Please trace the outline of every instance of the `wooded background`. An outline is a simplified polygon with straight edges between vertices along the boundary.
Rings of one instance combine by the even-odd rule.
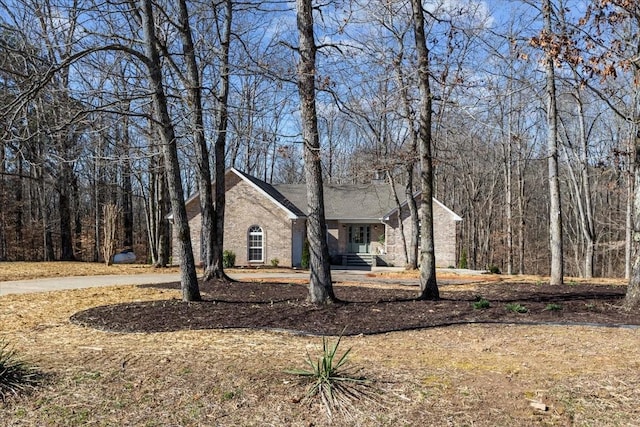
[[[474,269],[497,267],[503,272],[548,274],[550,267],[549,230],[548,106],[545,60],[551,58],[554,69],[564,268],[567,275],[620,277],[630,275],[635,143],[638,132],[640,48],[640,7],[633,1],[552,1],[549,8],[536,1],[442,1],[423,1],[433,99],[432,148],[435,197],[462,217],[457,264]],[[141,259],[160,264],[170,263],[167,214],[171,210],[157,122],[153,118],[152,87],[139,52],[144,51],[140,7],[133,1],[0,0],[0,260],[100,260],[104,204],[118,205],[117,248],[132,247]],[[162,77],[175,134],[185,197],[198,191],[198,146],[193,130],[193,89],[202,97],[204,123],[200,125],[212,157],[213,143],[221,132],[226,136],[224,167],[235,167],[270,183],[296,183],[304,180],[299,99],[296,85],[297,37],[295,5],[285,1],[202,1],[174,2],[159,0],[152,5]],[[380,175],[396,183],[417,182],[416,116],[419,98],[410,1],[337,1],[315,4],[315,35],[318,45],[316,80],[320,150],[324,183],[365,183]],[[190,77],[181,4],[188,6],[188,17],[200,84]],[[223,96],[225,27],[230,27],[228,99]],[[220,128],[220,114],[228,110],[228,128]],[[544,30],[545,16],[550,17],[551,30]]]

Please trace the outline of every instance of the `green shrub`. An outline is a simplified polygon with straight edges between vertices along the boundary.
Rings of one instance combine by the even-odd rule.
[[[0,340],[0,401],[4,402],[12,395],[16,396],[32,389],[40,382],[41,375],[34,367],[20,359],[15,351],[9,348],[8,344]]]
[[[332,347],[324,336],[322,341],[323,347],[321,356],[316,361],[307,353],[306,364],[310,367],[306,369],[295,369],[285,370],[286,373],[299,376],[309,381],[310,385],[307,389],[306,398],[319,397],[325,408],[329,417],[331,418],[334,408],[344,412],[349,411],[352,400],[367,396],[364,389],[370,381],[361,377],[354,376],[353,372],[345,369],[351,348],[338,357],[337,352],[342,337],[341,335]]]
[[[524,306],[518,303],[510,303],[506,305],[506,309],[509,311],[517,313],[527,313],[528,309]]]
[[[554,303],[549,303],[551,304],[547,304],[544,310],[547,311],[559,311],[563,309],[562,305]]]
[[[304,269],[309,269],[310,257],[309,243],[307,239],[305,239],[303,246],[301,260],[301,267]]]
[[[466,269],[468,268],[467,253],[465,249],[462,250],[462,251],[458,265],[458,268],[462,269]]]
[[[272,267],[278,267],[279,263],[279,259],[278,258],[274,258],[270,260],[270,263]]]
[[[487,269],[490,274],[501,274],[501,271],[499,267],[495,265],[492,265],[487,268]]]
[[[235,267],[236,256],[234,252],[229,250],[224,250],[223,253],[223,267],[226,268],[231,268]]]
[[[480,297],[479,296],[473,304],[473,308],[476,309],[486,309],[490,307],[490,305],[489,301],[484,298]]]

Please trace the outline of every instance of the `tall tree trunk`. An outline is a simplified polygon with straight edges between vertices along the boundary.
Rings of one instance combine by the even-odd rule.
[[[23,171],[23,164],[22,159],[18,158],[17,161],[17,173],[15,191],[15,227],[14,225],[15,233],[15,244],[19,252],[16,252],[15,260],[23,261],[24,259],[23,231],[23,225],[24,221],[23,214],[23,177],[22,179]]]
[[[6,180],[5,176],[6,168],[5,162],[6,152],[5,142],[0,139],[0,201],[3,201],[6,196],[7,196],[5,192],[6,186]],[[7,258],[7,252],[8,252],[6,236],[6,217],[3,209],[0,213],[0,261],[5,261]]]
[[[201,216],[201,247],[202,261],[204,265],[204,275],[203,280],[208,280],[212,278],[213,259],[213,249],[215,232],[214,225],[214,211],[212,190],[211,171],[208,148],[205,136],[202,102],[202,88],[197,60],[189,20],[189,14],[186,0],[179,0],[179,30],[182,41],[183,51],[186,67],[187,104],[190,110],[189,112],[195,148],[197,169],[196,177],[198,185]]]
[[[158,223],[156,220],[157,205],[155,195],[157,183],[156,182],[156,176],[149,174],[148,177],[148,194],[144,189],[142,190],[144,211],[146,224],[147,238],[149,249],[149,259],[151,264],[155,265],[158,257],[157,254],[157,235]]]
[[[50,214],[50,209],[48,205],[48,197],[50,190],[47,186],[44,168],[41,163],[34,166],[34,174],[37,185],[36,193],[37,192],[38,207],[40,218],[42,225],[42,238],[43,246],[42,261],[51,261],[55,260],[55,252],[53,243],[52,228]],[[42,157],[40,152],[32,157],[36,158]],[[38,151],[41,147],[37,147]]]
[[[83,259],[82,252],[83,252],[82,243],[82,208],[80,198],[80,192],[77,174],[72,177],[72,186],[73,208],[74,236],[74,253],[76,257],[80,257],[81,261]]]
[[[190,233],[181,180],[175,132],[173,124],[169,115],[167,101],[162,80],[161,62],[157,47],[159,43],[156,37],[153,16],[152,0],[140,0],[142,24],[145,40],[146,66],[147,66],[152,93],[154,112],[158,124],[172,208],[178,240],[178,249],[180,260],[182,299],[186,301],[197,301],[201,300],[192,248]]]
[[[632,117],[629,136],[626,150],[629,154],[628,168],[626,172],[626,191],[627,193],[625,219],[625,279],[630,280],[632,272],[633,258],[633,250],[634,212],[634,202],[636,189],[634,188],[637,165],[634,155],[636,148],[635,143],[640,131],[640,116],[639,112],[640,94],[640,90],[636,87],[634,94],[634,102],[632,110]],[[636,65],[636,82],[640,75],[640,71]]]
[[[71,182],[73,172],[70,165],[66,162],[62,162],[60,175],[58,193],[59,191],[60,233],[61,254],[60,259],[63,261],[71,261],[75,260],[72,241],[72,230],[71,221],[72,223],[71,207],[72,203],[71,198]]]
[[[512,118],[513,114],[513,98],[511,86],[512,79],[510,77],[508,88],[509,98],[508,105],[508,116],[507,120],[508,124],[506,139],[503,144],[504,150],[504,158],[503,169],[505,190],[504,188],[505,198],[505,232],[507,252],[507,269],[506,273],[509,275],[513,274],[513,207],[512,196],[513,192],[512,187],[512,171],[513,149],[512,145],[514,139]]]
[[[429,58],[429,51],[427,47],[424,27],[425,23],[422,2],[418,0],[411,0],[415,43],[416,47],[418,67],[418,82],[420,94],[419,133],[421,176],[421,187],[422,193],[420,213],[421,219],[420,291],[419,299],[439,300],[439,291],[436,278],[434,239],[433,216],[433,167],[431,150],[432,126],[432,94],[430,89],[429,74],[430,69]]]
[[[633,240],[634,221],[633,219],[635,191],[634,187],[635,179],[635,159],[629,162],[628,170],[625,177],[626,185],[626,192],[627,198],[625,206],[625,279],[629,280],[631,277],[633,261]],[[635,140],[635,135],[637,126],[633,124],[632,128],[634,129],[630,139]],[[636,152],[631,142],[628,150],[630,153]],[[629,157],[633,157],[632,153]]]
[[[171,204],[166,177],[162,174],[159,178],[159,186],[158,193],[159,197],[158,202],[158,214],[157,219],[158,223],[157,258],[155,266],[159,267],[165,267],[169,264],[171,255],[171,230],[170,223],[167,217],[171,208]]]
[[[412,108],[408,90],[409,86],[405,81],[404,72],[402,65],[403,52],[402,51],[394,62],[399,86],[402,99],[401,103],[406,122],[409,129],[410,146],[405,161],[405,172],[407,176],[405,188],[405,195],[410,212],[411,230],[407,252],[407,269],[418,269],[418,253],[419,229],[419,212],[415,198],[413,196],[414,191],[413,178],[416,160],[416,154],[418,150],[418,136],[415,130],[415,114]]]
[[[214,148],[215,162],[215,209],[214,213],[215,241],[213,247],[212,276],[219,279],[230,280],[223,270],[224,229],[226,198],[225,161],[228,122],[229,116],[228,110],[230,79],[230,68],[229,64],[230,58],[231,30],[233,15],[233,5],[232,0],[225,0],[225,15],[224,28],[219,37],[221,41],[220,75],[221,81],[221,86],[218,98],[219,112],[217,134]]]
[[[315,304],[325,304],[335,301],[331,278],[329,251],[326,236],[326,224],[324,208],[320,147],[317,118],[315,93],[316,59],[316,47],[314,38],[313,9],[311,0],[296,0],[297,8],[297,23],[299,35],[299,49],[300,59],[297,70],[303,135],[305,172],[307,191],[308,214],[307,221],[307,235],[309,243],[310,257],[310,270],[309,301]]]
[[[170,251],[170,247],[163,242],[170,240],[165,235],[170,234],[170,228],[169,221],[165,218],[170,210],[170,204],[166,184],[166,180],[162,166],[157,156],[152,156],[149,160],[148,181],[149,179],[149,191],[145,201],[145,210],[147,222],[147,228],[148,240],[150,248],[151,262],[155,268],[161,268],[166,267],[169,261]]]
[[[121,202],[123,217],[124,236],[122,245],[129,248],[133,245],[134,223],[133,201],[132,188],[132,175],[130,146],[131,147],[128,115],[123,118],[122,141],[122,162],[121,166],[122,174],[122,187]]]
[[[640,309],[640,134],[634,135],[634,183],[633,206],[633,234],[632,238],[633,256],[633,262],[624,303],[624,307],[629,310],[636,310]]]
[[[505,146],[504,170],[505,190],[505,232],[507,251],[507,269],[506,273],[510,275],[513,274],[513,238],[512,187],[512,168],[511,164],[512,160],[511,137],[511,132],[508,132],[508,138],[509,140]]]
[[[411,225],[411,231],[408,248],[408,261],[407,268],[414,270],[418,268],[418,250],[420,227],[419,210],[414,196],[413,175],[415,166],[415,162],[409,162],[405,165],[407,176],[407,181],[405,187],[405,195],[409,209]],[[414,153],[415,151],[416,144],[412,144]],[[415,131],[411,133],[415,135]]]
[[[104,141],[103,136],[99,134],[95,154],[95,159],[93,165],[93,194],[92,206],[94,216],[93,221],[94,243],[92,249],[93,257],[92,255],[93,262],[98,262],[100,255],[100,248],[101,236],[100,225],[101,219],[100,215],[102,174],[101,160],[102,150],[102,145]]]
[[[584,278],[592,278],[594,274],[594,268],[595,246],[596,235],[593,204],[592,200],[591,179],[589,172],[590,163],[588,141],[588,132],[586,127],[584,107],[579,87],[577,87],[575,96],[578,110],[580,149],[579,159],[580,177],[579,175],[580,186],[576,188],[576,197],[580,203],[578,203],[578,208],[580,216],[580,221],[585,245],[584,262]],[[576,175],[574,182],[579,181]]]
[[[638,113],[638,104],[640,93],[636,87],[635,98],[635,103],[633,109],[633,129],[634,131],[632,135],[633,145],[632,156],[633,154],[633,164],[629,166],[633,174],[633,181],[629,186],[633,191],[632,227],[630,243],[630,250],[633,260],[630,273],[624,305],[627,310],[640,310],[640,128],[639,130],[640,116]],[[640,83],[640,65],[637,61],[633,63],[635,81]],[[638,45],[638,51],[640,51],[640,42]]]
[[[40,212],[42,224],[43,240],[43,261],[53,261],[55,258],[55,251],[54,251],[49,208],[47,205],[47,191],[44,177],[42,167],[38,167],[38,173],[37,177],[38,183],[38,197],[40,208]]]
[[[564,273],[563,258],[562,221],[559,174],[558,169],[558,132],[557,121],[558,121],[554,58],[550,52],[546,52],[545,66],[546,80],[547,112],[547,123],[548,127],[547,146],[550,207],[550,223],[549,227],[550,235],[551,264],[550,279],[550,285],[562,285]],[[552,7],[550,0],[545,0],[543,5],[544,31],[550,36],[552,32],[552,25],[551,21]]]
[[[522,145],[524,141],[523,136],[518,139],[518,157],[516,163],[517,184],[518,198],[517,202],[518,212],[518,274],[522,275],[525,274],[525,230],[526,224],[525,220],[526,202],[525,183],[526,185],[525,174],[526,165],[523,157],[523,150]]]

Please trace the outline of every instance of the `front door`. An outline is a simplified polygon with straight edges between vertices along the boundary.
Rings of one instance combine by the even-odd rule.
[[[304,237],[302,230],[294,230],[293,234],[292,249],[292,267],[301,267],[302,256]]]
[[[348,243],[347,252],[352,253],[369,253],[370,241],[370,226],[362,224],[353,224],[348,226]]]

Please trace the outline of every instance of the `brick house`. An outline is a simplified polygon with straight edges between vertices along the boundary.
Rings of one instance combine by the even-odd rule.
[[[279,266],[292,267],[300,266],[306,231],[306,186],[302,184],[290,184],[272,185],[232,168],[226,172],[225,249],[235,252],[237,266],[271,265],[276,259]],[[412,228],[403,192],[397,192],[402,204],[399,210],[388,183],[375,181],[366,185],[324,185],[325,211],[329,249],[333,264],[404,265],[402,241],[399,230],[399,221],[403,222],[405,233]],[[440,268],[456,265],[456,248],[457,224],[461,218],[434,198],[434,222],[436,263]],[[195,261],[201,264],[201,222],[198,196],[194,195],[186,203]],[[174,263],[179,263],[174,250]],[[420,192],[414,196],[419,203]]]

